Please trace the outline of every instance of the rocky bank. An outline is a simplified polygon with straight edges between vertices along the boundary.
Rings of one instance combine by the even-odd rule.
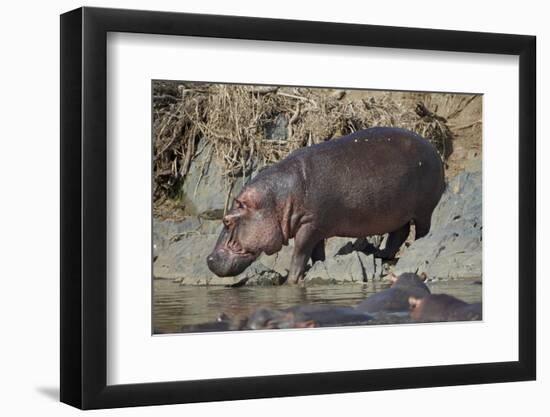
[[[382,239],[377,237],[366,239],[332,238],[326,241],[327,261],[314,263],[306,273],[305,282],[311,284],[361,283],[382,278],[392,271],[398,274],[405,272],[424,272],[432,279],[466,278],[480,277],[482,273],[482,188],[481,159],[477,158],[469,163],[466,169],[448,181],[446,190],[433,214],[431,232],[423,238],[415,241],[409,240],[401,249],[397,263],[385,264],[371,254]],[[155,278],[173,279],[187,285],[279,285],[287,274],[293,248],[291,243],[273,256],[263,255],[238,277],[220,278],[210,272],[206,264],[206,258],[213,248],[222,226],[220,220],[228,190],[224,189],[222,182],[216,180],[219,174],[216,162],[199,158],[191,167],[186,191],[194,201],[194,212],[182,221],[154,220],[153,235],[155,258],[153,272]]]

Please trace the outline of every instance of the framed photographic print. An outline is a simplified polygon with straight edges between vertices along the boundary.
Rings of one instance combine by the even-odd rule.
[[[82,8],[61,15],[61,401],[85,409],[529,380],[536,376],[535,328],[535,37],[526,36],[243,17],[89,8]]]

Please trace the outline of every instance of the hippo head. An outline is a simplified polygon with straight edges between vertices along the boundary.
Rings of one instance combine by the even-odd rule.
[[[390,276],[391,287],[401,289],[409,292],[424,293],[428,294],[431,292],[425,283],[427,279],[427,275],[423,271],[419,276],[415,273],[404,273],[399,276],[397,276],[392,272]]]
[[[410,296],[408,300],[409,304],[410,315],[413,320],[420,321],[422,317],[422,312],[424,303],[424,299],[423,298],[419,298],[412,296]]]
[[[263,252],[270,255],[280,250],[283,243],[283,237],[280,225],[277,219],[274,203],[265,198],[257,191],[253,189],[245,189],[234,201],[232,208],[223,218],[223,227],[214,249],[207,259],[208,268],[218,276],[222,277],[239,275]]]

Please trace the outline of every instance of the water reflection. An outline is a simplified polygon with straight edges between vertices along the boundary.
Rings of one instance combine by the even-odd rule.
[[[371,294],[388,287],[387,283],[375,282],[359,285],[318,285],[306,287],[288,286],[227,288],[223,287],[183,286],[170,280],[154,280],[153,315],[153,326],[155,332],[168,333],[179,333],[182,327],[214,321],[222,311],[231,317],[247,316],[258,307],[284,308],[301,304],[313,304],[318,303],[354,306]],[[481,301],[482,288],[472,280],[435,281],[428,284],[433,293],[447,293],[470,303]]]

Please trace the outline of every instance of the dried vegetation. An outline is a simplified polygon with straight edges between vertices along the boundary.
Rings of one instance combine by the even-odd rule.
[[[236,179],[249,176],[254,170],[281,160],[295,149],[328,140],[362,129],[375,126],[395,126],[413,130],[433,142],[443,159],[447,160],[453,152],[453,138],[456,131],[474,126],[453,126],[452,122],[477,95],[412,93],[237,85],[190,83],[166,81],[154,81],[153,86],[154,196],[155,205],[164,204],[177,197],[194,157],[205,149],[208,142],[209,161],[216,159],[223,168],[224,179],[230,183]]]

